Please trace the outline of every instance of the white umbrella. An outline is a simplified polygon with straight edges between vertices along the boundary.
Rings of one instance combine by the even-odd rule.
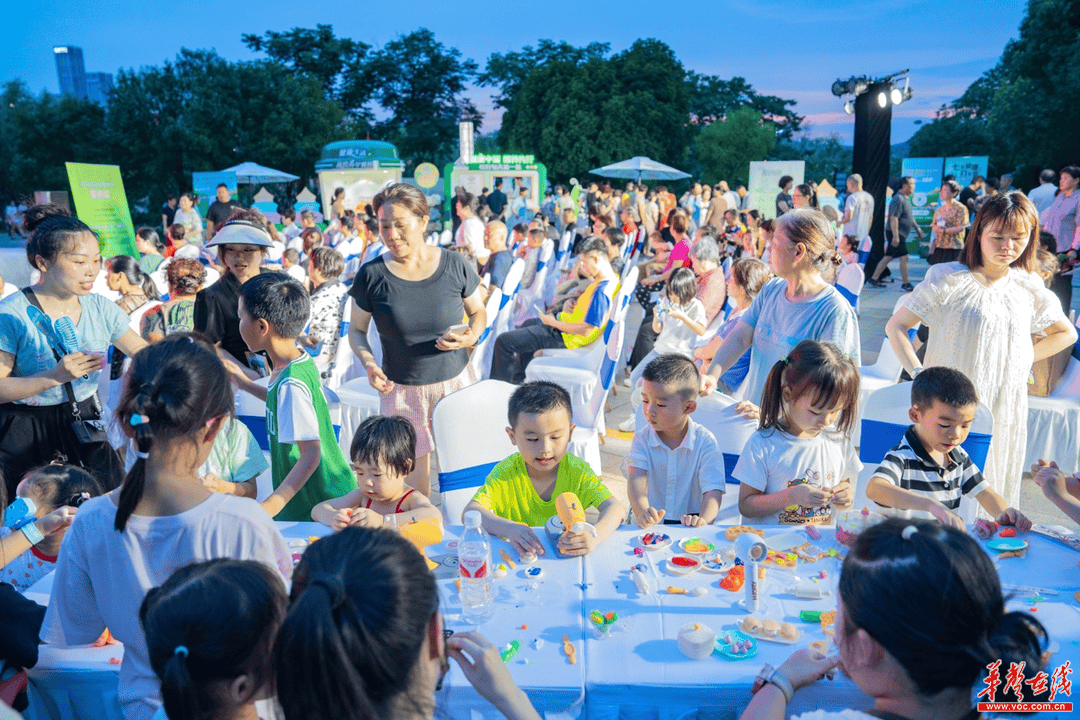
[[[633,158],[589,171],[590,173],[604,177],[633,179],[638,182],[645,180],[677,180],[691,177],[689,174],[642,156],[638,156]]]
[[[252,184],[283,183],[298,180],[297,176],[270,168],[251,162],[245,162],[220,172],[236,172],[238,184]]]

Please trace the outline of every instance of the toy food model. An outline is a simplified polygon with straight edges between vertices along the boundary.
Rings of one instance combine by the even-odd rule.
[[[640,545],[647,550],[658,550],[670,546],[672,541],[669,535],[660,533],[650,532],[646,532],[638,538]]]
[[[520,561],[525,564],[530,565],[537,561],[537,557],[536,553],[530,551],[525,553],[521,554]]]
[[[828,641],[824,640],[820,640],[809,643],[809,649],[821,655],[827,655],[828,647]]]
[[[598,610],[594,610],[589,614],[589,619],[594,628],[601,634],[605,634],[610,630],[612,625],[618,620],[618,613],[613,611],[606,613],[602,613]]]
[[[822,612],[820,618],[821,627],[824,633],[828,636],[834,635],[835,631],[834,627],[836,618],[836,610],[830,611]]]
[[[423,556],[430,570],[438,567],[436,563],[427,558],[425,550],[427,546],[441,542],[443,535],[441,520],[437,518],[420,518],[398,526],[398,533],[414,544]]]
[[[701,562],[697,559],[688,555],[676,555],[668,559],[668,564],[669,570],[677,574],[684,575],[694,572],[701,568]]]
[[[645,574],[646,568],[644,564],[638,564],[631,569],[630,574],[635,586],[640,594],[645,595],[651,595],[651,587]]]
[[[493,569],[492,576],[496,579],[506,578],[507,573],[507,565],[500,563]]]
[[[111,645],[120,644],[113,637],[107,627],[99,638],[92,643],[92,647],[103,647],[106,645]]]
[[[779,630],[780,637],[787,640],[794,640],[798,638],[799,632],[797,628],[791,623],[781,623]]]
[[[994,536],[997,532],[998,526],[996,522],[980,518],[976,520],[973,530],[979,539],[986,540]]]
[[[533,566],[525,569],[525,573],[526,577],[533,579],[537,579],[543,576],[543,571],[542,567],[537,566]]]
[[[732,526],[725,531],[725,538],[729,541],[734,541],[739,536],[746,533],[753,533],[761,537],[765,536],[762,530],[753,528],[748,526]]]
[[[682,549],[687,553],[694,554],[703,554],[711,552],[716,549],[714,545],[703,540],[700,538],[694,537],[682,540],[679,544]]]
[[[595,527],[586,522],[584,507],[576,494],[572,492],[565,492],[556,497],[556,509],[559,517],[562,522],[566,532],[581,533],[588,533],[594,538],[598,537]]]
[[[743,588],[745,580],[745,574],[744,566],[737,565],[730,570],[725,578],[720,581],[719,587],[732,592],[736,592]]]
[[[518,653],[520,649],[520,642],[514,639],[500,650],[500,654],[501,658],[504,662],[508,662],[514,658]]]
[[[567,658],[569,664],[573,665],[577,663],[576,652],[576,648],[570,640],[568,634],[564,634],[562,641],[563,641],[563,651]]]
[[[814,540],[821,540],[821,535],[817,528],[812,525],[805,525],[804,528],[807,534]]]
[[[702,660],[708,657],[714,649],[717,634],[707,626],[697,623],[684,625],[678,632],[678,648],[685,656],[693,660]]]
[[[1012,537],[1016,537],[1017,533],[1016,529],[1013,527],[1008,527],[1000,529],[999,536],[1005,538]]]
[[[511,569],[515,569],[516,565],[511,556],[507,553],[505,549],[500,549],[499,552],[500,556],[506,564]]]
[[[752,616],[748,616],[742,620],[739,624],[741,630],[748,633],[758,633],[761,629],[761,622],[756,618]]]
[[[767,618],[762,623],[761,632],[769,637],[775,637],[779,632],[779,624],[775,619]]]
[[[872,512],[865,507],[861,511],[847,510],[840,512],[836,517],[836,540],[847,547],[853,547],[859,534],[868,528],[881,522],[885,519],[881,514]]]

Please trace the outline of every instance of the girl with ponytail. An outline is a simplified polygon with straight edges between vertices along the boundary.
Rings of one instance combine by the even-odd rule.
[[[422,556],[408,540],[391,530],[348,527],[309,546],[297,567],[291,590],[290,607],[275,641],[274,659],[278,699],[287,720],[364,720],[431,719],[435,711],[436,692],[449,668],[448,657],[454,658],[471,684],[509,720],[540,720],[527,697],[514,683],[496,647],[476,633],[464,632],[445,639],[436,583]]]
[[[151,666],[160,682],[164,710],[169,720],[203,720],[253,718],[256,712],[255,703],[273,696],[271,651],[276,633],[285,614],[287,595],[280,575],[259,562],[217,559],[189,565],[176,571],[164,584],[149,591],[142,603],[138,617],[145,631]]]
[[[233,398],[226,372],[213,350],[187,335],[174,335],[135,354],[115,417],[118,424],[134,442],[136,458],[120,489],[84,503],[69,531],[57,567],[53,594],[42,631],[43,641],[66,646],[90,643],[107,627],[126,647],[120,674],[119,699],[126,720],[149,720],[161,703],[157,684],[150,665],[145,638],[137,620],[139,604],[148,590],[162,583],[175,569],[194,562],[218,558],[258,560],[287,577],[291,572],[291,555],[277,528],[254,500],[210,492],[197,476],[224,421],[232,415]]]
[[[872,711],[816,711],[796,716],[800,720],[869,720],[877,717],[892,720],[973,720],[980,717],[972,702],[973,689],[983,678],[988,665],[1001,660],[1002,676],[1012,663],[1026,663],[1024,673],[1029,679],[1042,669],[1041,655],[1048,638],[1043,626],[1028,613],[1006,611],[998,574],[986,552],[967,533],[932,521],[892,518],[861,532],[841,571],[834,642],[838,653],[828,658],[809,650],[796,651],[777,671],[767,666],[760,677],[765,678],[741,718],[787,718],[786,707],[793,693],[821,678],[838,665],[875,702]]]

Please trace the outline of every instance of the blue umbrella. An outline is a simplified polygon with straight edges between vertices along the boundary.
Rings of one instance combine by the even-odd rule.
[[[632,179],[638,182],[645,180],[676,180],[690,178],[689,174],[642,156],[638,156],[633,158],[592,170],[589,173],[603,177]]]

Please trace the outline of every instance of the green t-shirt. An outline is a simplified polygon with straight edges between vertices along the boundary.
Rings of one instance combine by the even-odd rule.
[[[520,453],[515,453],[496,465],[472,499],[502,518],[536,527],[544,525],[549,518],[557,515],[555,500],[563,492],[574,492],[585,507],[597,507],[612,496],[611,492],[604,486],[586,461],[568,453],[561,460],[558,468],[556,484],[549,501],[542,500],[536,491],[529,477],[526,463]]]
[[[353,474],[336,438],[323,392],[318,369],[310,355],[304,353],[289,364],[268,388],[266,411],[267,430],[270,444],[272,478],[274,489],[278,488],[300,457],[299,441],[318,440],[321,446],[321,462],[300,490],[273,519],[280,521],[311,521],[311,512],[314,506],[324,501],[340,497],[357,488]]]

